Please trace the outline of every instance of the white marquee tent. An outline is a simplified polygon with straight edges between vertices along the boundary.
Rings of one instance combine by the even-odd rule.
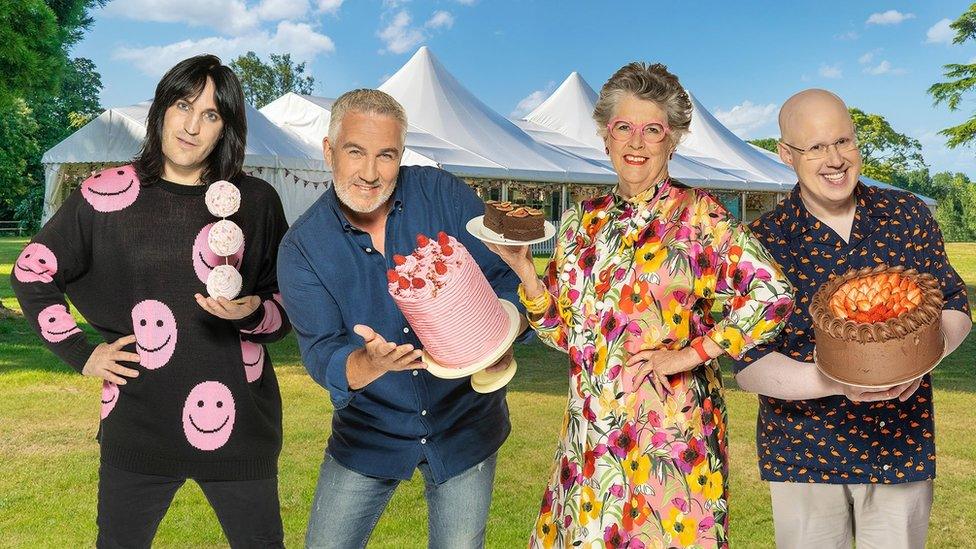
[[[145,122],[151,102],[146,101],[132,106],[109,109],[44,154],[42,159],[45,169],[45,201],[42,221],[46,222],[61,204],[71,188],[92,171],[107,166],[127,163],[139,152],[146,130]],[[275,187],[281,197],[287,220],[292,223],[325,189],[330,176],[319,151],[286,130],[276,126],[255,109],[247,105],[248,131],[244,171],[267,181]]]
[[[796,181],[795,173],[774,154],[749,144],[734,134],[713,116],[693,95],[689,93],[693,104],[693,114],[689,133],[684,137],[672,162],[672,175],[690,184],[710,188],[742,191],[738,213],[745,212],[745,217],[750,220],[767,208],[771,208],[782,194],[791,191]],[[546,100],[519,122],[522,128],[541,139],[556,143],[559,135],[585,145],[592,155],[605,159],[602,141],[596,133],[596,124],[591,117],[598,95],[577,72],[573,72]],[[686,176],[680,170],[682,160],[697,163],[735,175],[743,179],[745,183],[738,185],[724,183],[704,184]],[[864,183],[881,187],[891,186],[862,176]],[[761,200],[753,207],[747,207],[747,196]],[[920,196],[931,207],[936,203],[928,197]],[[578,154],[587,154],[578,149],[572,149]]]

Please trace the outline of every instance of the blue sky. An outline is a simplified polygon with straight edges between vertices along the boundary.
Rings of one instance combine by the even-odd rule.
[[[295,59],[307,61],[318,94],[333,97],[354,87],[375,87],[395,71],[422,45],[427,45],[459,81],[495,110],[507,115],[522,113],[542,100],[574,69],[597,90],[614,70],[632,60],[664,62],[700,101],[739,135],[747,138],[777,135],[775,113],[786,98],[805,87],[824,87],[837,93],[852,106],[884,115],[896,129],[922,141],[925,158],[934,171],[963,171],[976,178],[976,149],[947,149],[937,131],[965,120],[976,109],[976,93],[955,112],[933,105],[925,89],[942,78],[943,64],[976,62],[976,43],[953,45],[948,23],[968,8],[969,1],[669,2],[621,2],[473,0],[115,0],[94,13],[95,25],[71,54],[93,59],[102,75],[104,106],[128,105],[151,97],[158,77],[179,59],[202,52],[218,53],[226,62],[251,49],[266,59],[268,54],[290,52]]]

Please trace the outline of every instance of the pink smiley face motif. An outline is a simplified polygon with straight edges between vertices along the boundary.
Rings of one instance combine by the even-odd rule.
[[[56,257],[52,251],[44,245],[36,242],[27,245],[15,262],[14,270],[15,278],[22,283],[40,282],[49,283],[53,281],[52,276],[56,274],[58,265]]]
[[[184,432],[189,443],[196,448],[207,451],[215,450],[221,447],[228,441],[234,426],[235,412],[235,404],[230,390],[224,385],[216,381],[206,381],[195,386],[188,395],[183,409],[182,418]]]
[[[157,369],[167,364],[174,352],[177,342],[177,326],[173,313],[167,305],[159,301],[153,300],[144,300],[136,305],[132,311],[133,331],[137,339],[136,350],[140,357],[140,365],[148,369]]]
[[[118,400],[120,393],[118,386],[115,384],[104,380],[101,395],[101,419],[105,419],[111,412],[114,408]]]
[[[85,180],[81,186],[81,193],[88,203],[97,211],[105,213],[122,210],[134,203],[138,196],[140,186],[133,166],[128,165],[120,167],[107,169]]]
[[[241,340],[242,357],[247,381],[250,383],[259,379],[263,371],[264,359],[264,349],[263,345],[249,341]]]
[[[41,332],[42,337],[49,342],[54,343],[58,343],[65,340],[73,335],[82,332],[76,322],[69,312],[64,304],[55,304],[47,307],[40,312],[37,319]]]
[[[264,314],[260,323],[253,330],[241,330],[242,332],[252,334],[265,334],[272,333],[280,329],[282,322],[281,314],[273,299],[263,301]]]
[[[210,248],[208,244],[208,236],[210,229],[215,223],[210,223],[203,227],[196,237],[192,249],[192,263],[196,274],[198,278],[202,283],[206,284],[208,276],[213,269],[218,265],[224,264],[224,258],[214,253]],[[240,270],[241,263],[244,252],[244,245],[233,255],[227,257],[227,262],[236,269]]]

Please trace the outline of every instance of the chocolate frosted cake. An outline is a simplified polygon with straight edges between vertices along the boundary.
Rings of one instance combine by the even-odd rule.
[[[486,202],[484,221],[485,227],[507,239],[525,241],[541,238],[545,235],[544,226],[544,213],[540,210],[526,206],[519,205],[511,202],[499,202],[490,200]]]
[[[932,275],[905,268],[881,265],[851,271],[831,279],[816,293],[810,306],[815,335],[817,366],[829,377],[846,384],[872,387],[894,385],[914,379],[929,371],[941,358],[945,345],[941,330],[942,293],[938,282]]]

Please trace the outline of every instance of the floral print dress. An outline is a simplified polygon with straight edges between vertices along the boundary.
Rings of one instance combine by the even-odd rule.
[[[643,349],[681,349],[700,334],[709,337],[733,357],[777,334],[792,309],[791,286],[767,251],[710,194],[667,180],[628,200],[613,193],[578,204],[563,216],[555,251],[544,278],[549,294],[526,303],[532,326],[543,341],[569,353],[571,379],[568,404],[555,457],[555,464],[530,541],[529,547],[596,547],[605,548],[726,547],[728,543],[728,462],[725,403],[717,360],[710,361],[690,371],[669,377],[670,394],[662,401],[650,382],[630,388],[627,357]],[[725,318],[716,324],[710,314],[715,298],[725,298]]]

